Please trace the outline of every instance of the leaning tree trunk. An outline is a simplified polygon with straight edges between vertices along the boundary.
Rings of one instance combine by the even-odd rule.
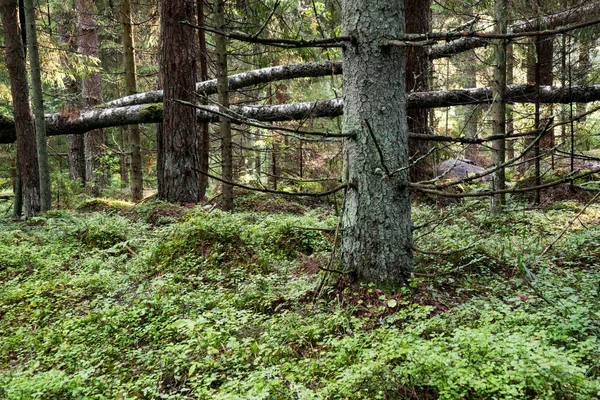
[[[428,83],[430,63],[425,45],[406,48],[406,89],[408,93],[415,92],[428,92]],[[427,142],[413,139],[409,139],[409,153],[410,161],[409,176],[411,181],[417,182],[429,179],[432,174],[432,168],[430,160],[427,156],[429,146]],[[429,33],[430,5],[430,0],[405,0],[405,28],[407,33]],[[428,134],[428,109],[412,109],[407,111],[408,132],[420,134]]]
[[[344,51],[344,109],[343,132],[355,134],[355,138],[344,141],[345,182],[348,186],[345,208],[342,219],[342,259],[345,269],[354,272],[360,279],[398,285],[404,282],[413,269],[410,194],[408,186],[408,131],[406,119],[405,65],[404,49],[397,47],[389,47],[382,44],[388,37],[400,37],[404,32],[404,2],[396,0],[382,0],[372,4],[363,0],[344,0],[342,16],[343,34],[355,36],[355,41],[347,45]]]
[[[189,0],[161,0],[161,36],[160,67],[163,81],[164,95],[163,105],[164,113],[161,142],[157,144],[159,155],[162,165],[162,176],[159,180],[158,194],[160,199],[184,203],[195,203],[199,201],[198,156],[198,147],[196,109],[178,102],[183,101],[195,104],[196,57],[197,53],[196,46],[195,30],[180,21],[194,21],[194,3]]]
[[[85,154],[86,176],[86,189],[89,194],[93,196],[98,196],[106,185],[108,176],[103,169],[101,158],[105,155],[104,142],[104,132],[100,129],[85,133],[84,138]],[[99,47],[97,28],[94,14],[95,6],[93,0],[76,0],[76,6],[78,17],[79,50],[81,54],[99,59]],[[87,108],[102,104],[101,78],[99,72],[93,72],[91,75],[83,80],[83,106]]]
[[[30,217],[41,210],[38,156],[36,148],[36,140],[34,124],[29,103],[29,87],[27,79],[24,45],[21,36],[21,29],[18,22],[17,11],[17,0],[0,0],[0,12],[3,26],[6,56],[6,64],[9,74],[13,104],[17,144],[18,165],[22,186],[23,209],[25,217]]]
[[[35,120],[36,140],[39,166],[40,184],[40,207],[41,211],[48,211],[51,207],[51,196],[50,167],[49,165],[44,111],[41,72],[36,26],[35,12],[33,0],[24,0],[24,6],[26,18],[27,34],[27,44],[31,70],[31,80]]]
[[[505,101],[506,91],[506,42],[502,39],[498,39],[494,45],[493,95],[492,112],[493,122],[493,135],[505,136],[506,132],[506,105]],[[494,33],[505,34],[507,29],[507,0],[495,0],[494,7],[495,24],[494,29]],[[505,160],[505,139],[497,140],[492,143],[492,162],[495,167],[503,164]],[[492,190],[501,190],[505,189],[505,172],[504,168],[499,168],[492,176]],[[500,214],[501,207],[505,202],[505,194],[491,196],[491,212],[494,216]]]
[[[124,56],[125,80],[125,87],[127,95],[134,95],[137,91],[136,66],[135,57],[133,27],[131,21],[131,7],[130,0],[121,0],[120,10]],[[138,125],[129,125],[129,144],[131,155],[131,173],[130,177],[131,187],[131,197],[134,202],[142,199],[143,195],[143,176],[141,150],[140,135],[140,130]]]

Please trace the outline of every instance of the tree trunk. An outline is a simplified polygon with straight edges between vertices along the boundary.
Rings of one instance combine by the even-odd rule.
[[[503,39],[495,40],[494,48],[493,95],[492,111],[493,125],[493,135],[505,136],[506,132],[506,105],[505,101],[506,89],[506,43]],[[495,21],[494,32],[504,34],[507,29],[507,18],[508,14],[507,5],[507,0],[495,0],[494,7],[494,13]],[[492,143],[492,165],[497,166],[504,164],[505,158],[505,140],[497,140]],[[501,190],[505,189],[505,172],[504,168],[499,168],[492,176],[492,191]],[[506,202],[504,194],[491,196],[491,211],[492,215],[500,215],[501,207]]]
[[[82,111],[78,117],[71,119],[58,113],[45,115],[48,136],[79,134],[95,129],[133,124],[162,122],[163,116],[163,104],[144,104],[110,109],[98,109]],[[308,102],[269,106],[230,106],[231,112],[243,119],[262,121],[286,121],[303,120],[310,118],[336,117],[342,115],[344,110],[342,99],[333,99]],[[408,94],[406,109],[419,108],[434,108],[472,104],[490,104],[493,98],[491,88],[478,88]],[[540,102],[547,104],[556,103],[567,104],[571,102],[587,102],[600,101],[600,85],[553,87],[540,87]],[[534,85],[522,84],[515,84],[507,87],[506,101],[518,103],[535,103],[536,90]],[[0,118],[0,144],[15,142],[15,123],[13,117]],[[218,122],[218,106],[205,106],[209,111],[198,110],[196,114],[197,121]]]
[[[36,138],[34,124],[29,103],[29,90],[27,78],[24,46],[18,21],[16,0],[0,0],[0,11],[4,33],[6,57],[6,64],[9,74],[11,86],[17,143],[18,163],[22,185],[23,208],[25,217],[31,217],[41,210],[38,156],[36,148]]]
[[[428,75],[430,67],[430,61],[427,54],[427,48],[423,46],[406,47],[406,89],[408,93],[415,92],[428,92]],[[429,146],[427,142],[409,139],[409,158],[410,162],[409,175],[410,180],[414,182],[424,181],[431,178],[432,172],[431,162],[427,156]],[[430,0],[405,0],[405,25],[406,33],[429,33],[430,5]],[[407,111],[408,132],[420,134],[428,134],[428,114],[427,109],[413,109]]]
[[[343,131],[357,135],[344,141],[345,182],[349,185],[342,220],[342,261],[346,270],[355,272],[359,279],[381,282],[394,286],[404,283],[413,269],[410,190],[406,184],[408,178],[408,130],[406,118],[405,61],[404,49],[397,47],[381,47],[380,43],[387,37],[398,37],[404,33],[404,2],[396,0],[382,0],[374,4],[360,0],[344,0],[342,16],[343,34],[355,36],[356,41],[344,49],[344,109]]]
[[[33,0],[24,0],[24,6],[26,18],[27,34],[27,43],[31,72],[31,80],[35,120],[36,140],[39,166],[40,184],[40,211],[48,211],[51,207],[51,192],[50,169],[48,157],[46,131],[44,115],[43,95],[41,77],[41,72],[39,54],[39,48],[37,38],[35,12]]]
[[[215,35],[215,44],[217,56],[217,73],[218,95],[219,109],[221,113],[228,113],[229,105],[229,98],[227,56],[226,37],[222,35]],[[220,115],[221,152],[222,178],[227,181],[232,182],[233,176],[232,143],[231,124],[231,120],[223,115]],[[226,27],[225,16],[225,0],[215,0],[215,23],[218,30],[224,32]],[[222,182],[222,209],[228,211],[233,209],[233,186]]]
[[[79,180],[82,186],[85,186],[85,153],[84,136],[79,134],[68,134],[66,138],[69,161],[70,178],[74,180]]]
[[[85,132],[84,138],[86,179],[86,191],[93,196],[99,196],[101,192],[105,187],[108,179],[107,175],[103,169],[101,158],[105,155],[104,142],[104,133],[101,129]],[[78,18],[79,52],[83,55],[93,57],[99,60],[99,52],[97,27],[94,14],[95,10],[94,2],[91,0],[76,0],[76,6]],[[89,108],[101,104],[102,100],[101,80],[99,72],[93,72],[91,75],[83,80],[83,108]]]
[[[468,138],[476,138],[478,134],[478,125],[481,112],[481,107],[476,104],[470,104],[465,106],[464,107],[463,126],[464,136]],[[473,88],[477,87],[477,70],[475,61],[476,57],[474,51],[466,52],[462,59],[464,63],[465,85],[468,88]],[[479,146],[475,144],[470,144],[465,147],[465,157],[470,160],[477,162],[479,161]]]
[[[195,31],[191,28],[182,24],[181,21],[194,21],[194,2],[187,0],[161,0],[161,36],[160,67],[163,81],[164,95],[163,105],[164,113],[162,139],[157,145],[163,167],[162,176],[159,182],[159,198],[170,201],[185,203],[196,203],[199,199],[198,146],[196,112],[194,108],[177,102],[174,100],[184,101],[195,104],[196,57],[197,53]]]
[[[514,66],[513,51],[513,45],[508,42],[506,50],[506,85],[512,85],[514,80],[514,75],[513,70]],[[513,106],[506,103],[506,132],[508,136],[514,134]],[[513,159],[515,156],[514,145],[514,140],[507,140],[506,143],[506,156],[509,159]]]
[[[130,0],[121,0],[120,9],[124,57],[123,57],[125,73],[125,87],[127,95],[133,95],[137,93],[136,65],[135,60],[135,53],[133,29],[131,21],[131,7]],[[132,201],[136,202],[141,200],[143,196],[143,178],[141,148],[140,137],[140,130],[138,125],[129,125],[129,147],[131,154],[131,170],[130,168],[131,195]]]
[[[67,134],[66,139],[70,178],[79,181],[82,187],[85,187],[85,164],[84,141],[83,135],[73,135]],[[65,25],[63,21],[70,21],[74,19],[62,16],[62,18],[57,19],[57,32],[60,38],[70,51],[75,52],[77,51],[74,39],[73,41],[70,27]],[[64,82],[66,89],[69,94],[74,95],[79,93],[77,82],[69,77],[65,77]],[[66,110],[69,106],[67,103]]]
[[[200,125],[200,131],[199,154],[200,152],[199,167],[202,172],[208,172],[209,166],[209,149],[210,145],[209,126],[209,122],[202,122]],[[201,81],[208,81],[208,54],[206,42],[206,33],[204,29],[198,29],[199,43],[199,54],[200,76]],[[209,184],[208,177],[203,174],[199,174],[199,200],[201,201],[205,199],[207,189]],[[197,0],[196,5],[196,10],[198,22],[198,26],[205,27],[204,0]],[[208,99],[201,99],[200,104],[204,105],[208,104]]]

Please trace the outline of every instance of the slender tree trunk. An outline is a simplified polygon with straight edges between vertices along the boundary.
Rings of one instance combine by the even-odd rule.
[[[164,112],[162,138],[158,145],[159,157],[163,166],[162,176],[159,180],[159,198],[171,201],[185,203],[195,203],[199,201],[199,173],[196,110],[192,107],[178,103],[177,100],[195,104],[196,57],[197,53],[196,46],[197,40],[195,30],[182,24],[181,21],[193,21],[195,17],[193,0],[161,0],[161,52],[160,67],[162,75],[164,92],[163,108]]]
[[[209,150],[210,146],[209,127],[209,122],[202,122],[200,125],[200,136],[199,151],[200,155],[199,164],[201,172],[208,172],[209,166]],[[206,81],[209,79],[208,68],[208,54],[206,42],[206,33],[204,29],[198,29],[199,41],[199,54],[200,76],[201,81]],[[198,26],[203,27],[206,25],[205,19],[204,0],[196,0],[196,9],[198,22]],[[199,174],[199,200],[204,200],[209,183],[207,175]],[[202,99],[199,104],[208,104],[207,100]]]
[[[426,47],[422,46],[406,47],[406,89],[408,93],[415,92],[426,92],[429,88],[428,81],[430,65]],[[423,141],[409,139],[409,153],[410,163],[409,176],[411,181],[416,182],[430,179],[432,174],[432,168],[430,160],[427,156],[429,144]],[[405,0],[405,25],[406,33],[429,33],[430,7],[430,0]],[[428,134],[428,109],[413,109],[407,111],[408,128],[410,133]]]
[[[130,183],[130,173],[131,165],[130,158],[126,150],[129,148],[128,131],[125,127],[120,127],[119,132],[119,147],[120,151],[119,158],[119,169],[121,181],[121,189],[124,189],[128,187]]]
[[[41,72],[39,54],[39,48],[37,38],[35,12],[33,0],[24,0],[24,7],[26,16],[27,38],[27,43],[31,72],[31,79],[34,109],[36,136],[37,151],[38,155],[40,182],[40,211],[48,211],[51,207],[51,192],[50,169],[48,157],[46,130],[44,115],[43,95],[41,77]]]
[[[464,123],[464,136],[468,138],[476,138],[478,134],[478,128],[481,111],[481,107],[476,104],[470,104],[465,106],[464,107]],[[462,59],[464,61],[465,87],[469,88],[473,88],[477,87],[477,70],[475,61],[476,57],[474,51],[468,51]],[[470,144],[465,147],[465,156],[466,158],[476,162],[479,160],[479,146],[474,144]]]
[[[404,49],[397,47],[382,47],[380,43],[388,37],[398,37],[404,33],[404,2],[400,0],[381,0],[375,5],[363,0],[345,0],[343,4],[342,21],[343,35],[352,35],[357,39],[344,49],[344,107],[343,132],[357,135],[344,141],[345,182],[348,186],[346,204],[342,218],[342,261],[346,270],[353,271],[360,279],[381,282],[394,286],[405,282],[413,268],[410,193],[406,182],[408,178],[408,130],[406,118],[405,59]]]
[[[506,132],[506,105],[505,101],[506,93],[506,42],[503,40],[496,40],[494,46],[494,66],[493,93],[492,114],[494,122],[493,129],[493,135],[505,136]],[[506,33],[507,27],[507,0],[495,0],[494,7],[495,26],[494,33]],[[492,143],[492,161],[493,165],[498,166],[504,163],[505,159],[505,140],[497,140]],[[504,168],[500,168],[492,175],[492,190],[501,190],[505,189],[505,172]],[[501,207],[505,202],[505,195],[493,195],[491,201],[491,212],[494,216],[500,214]]]
[[[18,164],[22,185],[23,208],[25,217],[31,217],[41,210],[38,156],[36,148],[36,138],[34,124],[29,103],[29,87],[27,77],[24,46],[21,35],[21,27],[19,26],[17,14],[18,4],[16,0],[0,0],[0,12],[4,34],[6,57],[6,65],[10,77],[17,142]]]
[[[506,86],[513,84],[514,78],[513,67],[514,69],[514,62],[513,45],[509,42],[506,47]],[[514,132],[513,105],[506,104],[506,134],[509,136],[513,134]],[[506,158],[511,159],[515,158],[514,142],[513,140],[506,140]]]
[[[125,81],[126,95],[132,95],[137,93],[137,83],[136,72],[135,51],[133,29],[131,18],[132,13],[130,0],[121,0],[120,11],[124,57]],[[138,125],[129,125],[129,149],[131,153],[131,167],[130,171],[131,193],[131,197],[134,202],[141,200],[143,196],[143,178],[140,133],[140,129]]]
[[[99,196],[101,192],[105,187],[107,182],[107,177],[101,162],[101,158],[105,155],[104,140],[104,134],[103,130],[99,129],[85,133],[84,137],[86,176],[86,189],[89,194],[93,196]],[[78,17],[79,50],[81,54],[99,59],[99,52],[97,27],[94,14],[95,12],[95,6],[93,0],[76,0],[76,6]],[[93,72],[91,75],[83,80],[83,106],[87,108],[102,104],[102,99],[101,80],[99,72]]]
[[[23,190],[20,168],[18,153],[15,160],[14,183],[14,195],[15,197],[13,209],[13,216],[18,219],[23,213]]]
[[[217,56],[217,70],[218,96],[219,108],[222,113],[227,113],[229,108],[229,97],[227,61],[227,54],[226,37],[222,35],[215,35],[215,44]],[[222,176],[225,181],[233,181],[232,139],[230,119],[221,114],[220,119]],[[226,26],[225,17],[225,0],[215,0],[215,23],[218,30],[225,31]],[[222,208],[228,211],[233,209],[233,186],[229,184],[223,183],[222,188],[223,203]]]

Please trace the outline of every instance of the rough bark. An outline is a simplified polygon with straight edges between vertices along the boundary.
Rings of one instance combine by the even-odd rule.
[[[164,113],[162,140],[157,144],[164,168],[162,177],[159,183],[158,194],[159,198],[170,201],[185,203],[195,203],[199,200],[198,177],[198,146],[196,113],[194,108],[179,103],[175,100],[185,101],[191,103],[195,103],[196,57],[196,44],[195,31],[188,26],[181,24],[181,21],[193,21],[195,17],[194,12],[194,4],[192,0],[161,0],[161,36],[160,67],[163,81],[164,95],[163,103]]]
[[[72,134],[77,135],[94,129],[144,123],[160,123],[163,117],[163,104],[142,104],[142,105],[82,111],[77,117],[70,117],[57,113],[45,115],[48,136],[52,136]],[[284,121],[303,120],[307,118],[336,117],[343,114],[343,99],[333,99],[320,101],[268,106],[230,106],[233,115],[238,115],[242,118],[260,121]],[[471,104],[491,104],[493,98],[491,88],[472,88],[457,90],[408,94],[407,109],[418,108],[441,108]],[[589,86],[557,87],[548,86],[540,88],[540,102],[548,104],[555,103],[567,104],[571,102],[587,102],[600,101],[600,84]],[[506,99],[507,103],[535,103],[535,85],[515,84],[507,86]],[[13,118],[0,115],[0,143],[15,143],[15,123]],[[197,121],[218,122],[218,108],[214,106],[204,106],[208,111],[196,111]]]
[[[123,48],[124,54],[123,58],[125,73],[125,89],[127,95],[133,95],[137,93],[137,86],[134,39],[133,30],[131,17],[132,13],[130,0],[121,0],[120,9]],[[140,130],[138,125],[130,125],[128,141],[131,154],[130,171],[131,197],[134,202],[141,200],[143,196],[143,178],[141,148],[140,137]]]
[[[398,285],[406,280],[413,268],[410,204],[410,191],[405,183],[408,178],[408,129],[406,120],[405,63],[404,49],[380,47],[379,43],[386,37],[397,37],[404,33],[404,1],[382,0],[374,4],[360,0],[346,0],[343,4],[342,19],[343,35],[355,35],[357,41],[344,49],[344,97],[345,109],[343,127],[344,133],[354,133],[357,137],[344,141],[345,182],[349,185],[342,220],[342,261],[346,270],[354,271],[360,279]]]
[[[201,82],[208,81],[208,54],[206,40],[206,31],[202,29],[205,25],[204,4],[204,0],[197,0],[196,5],[197,21],[200,28],[198,31],[199,45],[199,65]],[[209,126],[208,120],[200,123],[199,162],[199,167],[202,172],[208,172],[209,166],[209,149],[210,145]],[[208,176],[204,174],[199,174],[199,201],[204,200],[208,186]],[[208,104],[208,99],[202,98],[199,102],[204,105]]]
[[[407,93],[429,91],[428,82],[430,63],[425,46],[406,48],[406,87]],[[430,6],[431,0],[405,0],[405,28],[407,33],[429,33]],[[409,179],[414,182],[424,181],[431,178],[431,164],[430,159],[426,157],[429,147],[427,142],[409,139],[409,156],[410,162]],[[407,111],[408,132],[420,134],[428,134],[428,114],[427,109],[412,109]]]
[[[18,163],[22,187],[23,211],[25,217],[29,217],[40,211],[40,193],[39,170],[34,123],[29,104],[29,90],[27,78],[24,46],[21,35],[21,28],[18,23],[17,10],[17,0],[0,0],[0,15],[2,20],[6,55],[6,64],[9,74],[13,104],[13,114],[16,122],[15,126],[17,143]]]
[[[79,181],[84,188],[85,186],[85,164],[84,141],[83,135],[71,135],[67,134],[66,138],[69,169],[71,179]],[[75,52],[77,51],[75,40],[73,40],[72,28],[65,21],[74,21],[73,15],[70,16],[63,16],[56,18],[57,24],[57,33],[61,40],[67,47],[70,51]],[[65,86],[69,94],[75,95],[80,93],[77,82],[73,79],[66,77],[64,81]]]
[[[86,191],[93,196],[99,196],[101,192],[105,187],[107,182],[107,175],[103,169],[101,158],[105,155],[104,142],[104,132],[100,129],[86,132],[84,136],[86,179]],[[97,25],[95,19],[95,6],[93,0],[76,0],[76,6],[78,18],[78,26],[79,50],[81,54],[99,59],[99,46],[97,29]],[[102,103],[102,94],[100,72],[94,72],[83,80],[83,108],[93,107]]]
[[[40,195],[40,211],[48,211],[51,207],[51,186],[45,123],[40,61],[39,56],[39,49],[37,36],[35,12],[33,0],[24,0],[24,5],[26,22],[27,42],[28,54],[30,63],[31,75],[32,93],[34,109],[37,151],[39,167]]]
[[[581,22],[590,21],[599,17],[600,13],[600,2],[596,1],[597,2],[587,3],[577,7],[567,10],[537,18],[532,18],[526,21],[509,26],[508,32],[519,33],[533,31],[537,31],[539,26],[543,26],[547,29],[551,29],[577,22]],[[455,40],[439,45],[433,46],[429,53],[430,58],[435,59],[450,56],[476,48],[487,46],[491,42],[483,38],[475,37],[468,37]]]
[[[506,132],[506,105],[505,101],[506,85],[506,42],[503,40],[497,40],[494,44],[494,59],[493,82],[492,90],[494,99],[492,105],[493,135],[505,136]],[[507,0],[495,0],[494,7],[494,13],[495,21],[494,32],[502,34],[506,33],[508,12],[507,7]],[[505,140],[497,140],[492,143],[492,164],[496,167],[504,164],[505,160]],[[505,189],[505,172],[504,168],[498,168],[496,172],[492,175],[492,190],[496,191]],[[491,211],[492,215],[500,215],[501,207],[505,202],[505,194],[491,196]]]
[[[215,35],[215,44],[217,59],[217,82],[219,110],[222,113],[219,118],[220,125],[221,145],[221,158],[222,176],[225,181],[233,182],[232,136],[231,131],[231,120],[223,114],[228,113],[229,105],[229,97],[227,57],[227,38],[223,35]],[[215,12],[215,23],[218,30],[223,32],[226,28],[225,15],[225,0],[215,0],[214,8]],[[233,209],[233,186],[222,182],[222,206],[223,210],[229,211]]]

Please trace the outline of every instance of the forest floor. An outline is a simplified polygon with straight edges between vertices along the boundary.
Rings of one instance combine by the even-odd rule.
[[[207,207],[185,208],[155,201],[136,205],[106,200],[89,201],[77,210],[56,210],[26,221],[0,220],[0,399],[297,399],[595,399],[600,398],[600,206],[562,200],[538,209],[514,202],[501,217],[490,217],[485,201],[445,207],[414,206],[416,247],[416,270],[407,286],[393,292],[370,284],[352,283],[349,277],[322,272],[328,265],[338,219],[332,207],[275,201],[252,195],[243,199],[234,215]]]

